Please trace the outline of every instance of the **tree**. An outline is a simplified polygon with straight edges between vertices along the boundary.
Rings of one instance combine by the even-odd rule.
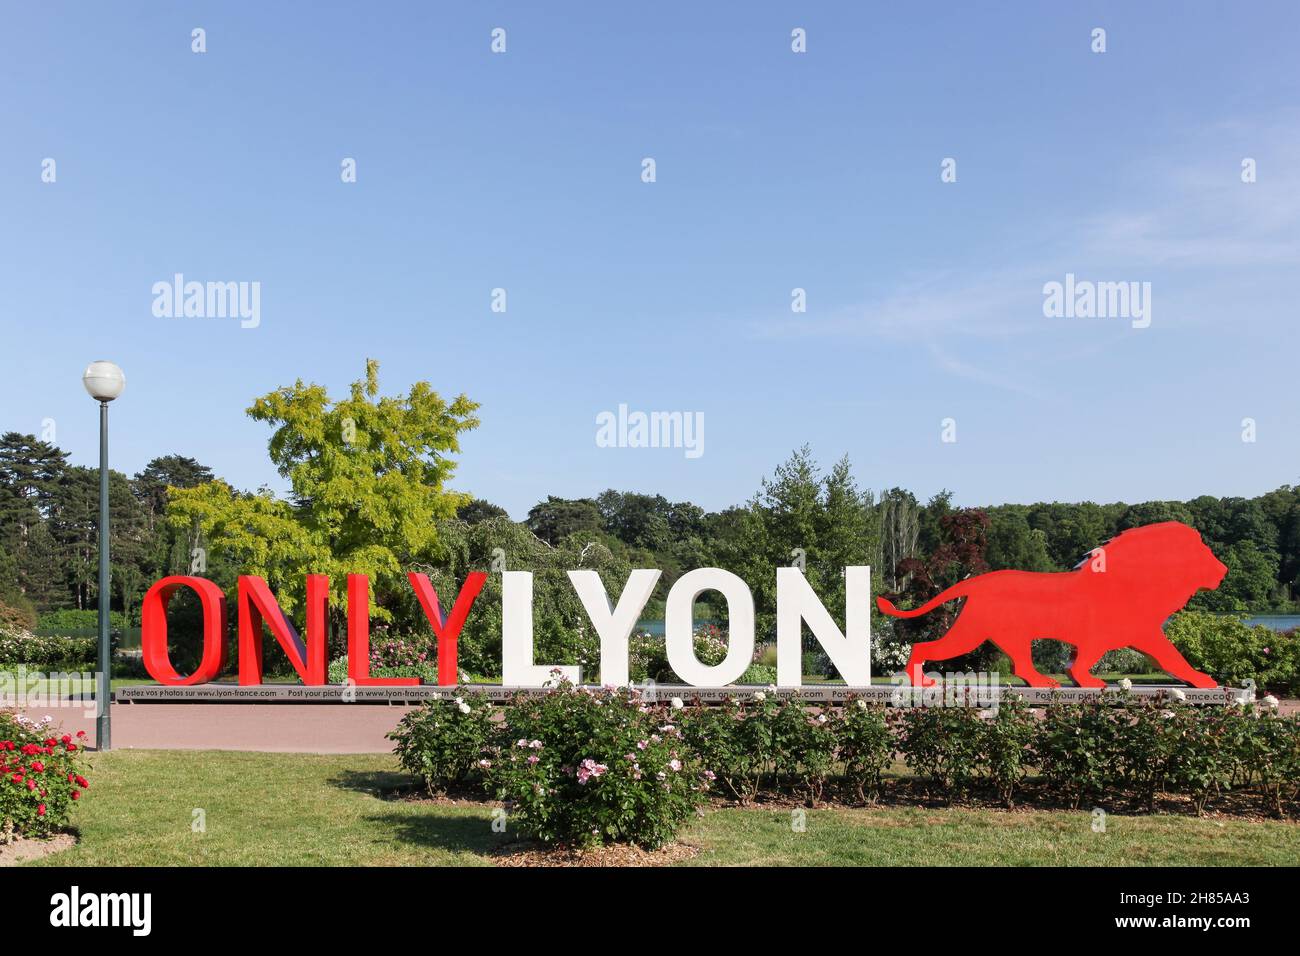
[[[132,484],[133,490],[148,514],[150,527],[165,516],[169,488],[191,488],[213,480],[212,470],[192,458],[176,455],[168,455],[152,459],[134,478]]]
[[[990,522],[988,533],[987,561],[991,570],[1012,569],[1043,572],[1055,570],[1046,546],[1046,535],[1041,531],[1030,527],[1025,510],[1014,505],[988,511]]]
[[[539,503],[530,510],[525,523],[532,532],[545,542],[553,546],[557,545],[572,533],[589,533],[603,530],[603,522],[599,506],[590,498],[568,499],[548,495],[545,501]]]
[[[470,524],[475,524],[493,518],[509,518],[508,512],[503,508],[479,498],[475,498],[458,509],[456,517]]]
[[[0,436],[0,543],[13,559],[16,571],[15,588],[37,607],[57,598],[60,590],[58,562],[50,536],[43,523],[50,517],[55,494],[66,467],[66,454],[53,445],[30,435],[10,431]]]
[[[276,426],[268,447],[271,459],[292,487],[289,501],[278,499],[265,489],[255,494],[238,493],[219,480],[169,492],[168,521],[179,530],[197,525],[211,549],[240,568],[273,581],[286,608],[294,606],[307,572],[330,576],[333,620],[340,623],[348,573],[370,575],[378,618],[391,617],[387,607],[409,588],[404,572],[415,563],[435,560],[440,553],[439,525],[471,499],[446,487],[455,467],[460,432],[477,427],[476,404],[463,395],[448,403],[426,382],[416,382],[403,397],[378,397],[378,362],[367,360],[365,378],[354,383],[347,398],[332,401],[323,386],[298,382],[257,399],[247,411],[251,418]]]
[[[879,510],[879,565],[885,578],[886,589],[894,593],[899,592],[905,582],[900,579],[898,569],[904,561],[916,556],[919,543],[919,504],[912,493],[900,488],[894,488],[882,493]]]

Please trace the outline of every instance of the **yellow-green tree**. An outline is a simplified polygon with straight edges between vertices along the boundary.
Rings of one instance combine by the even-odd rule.
[[[292,487],[287,501],[268,492],[242,493],[219,481],[169,490],[168,521],[178,528],[189,530],[210,554],[243,573],[265,576],[288,612],[300,602],[306,573],[328,574],[331,580],[331,616],[337,618],[345,606],[347,573],[369,574],[378,618],[390,617],[389,604],[409,588],[403,574],[415,564],[436,561],[440,555],[439,522],[452,517],[471,497],[449,489],[461,432],[478,426],[477,404],[463,395],[448,403],[426,382],[416,382],[403,397],[379,397],[378,362],[367,359],[365,379],[354,383],[347,398],[332,401],[324,387],[299,381],[257,399],[246,414],[275,428],[269,444],[270,458]]]

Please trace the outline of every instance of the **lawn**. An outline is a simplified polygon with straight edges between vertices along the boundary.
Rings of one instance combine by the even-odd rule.
[[[116,751],[93,758],[92,788],[75,810],[81,844],[42,861],[50,865],[474,865],[490,863],[492,849],[517,837],[492,832],[493,805],[481,803],[431,803],[382,797],[409,782],[389,755],[311,755],[173,751]],[[1094,832],[1088,812],[902,808],[808,810],[803,832],[795,832],[790,809],[714,809],[686,829],[682,839],[702,849],[692,865],[888,865],[941,864],[992,865],[1083,864],[1094,865],[1290,865],[1300,856],[1300,824],[1291,822],[1201,819],[1173,816],[1109,816],[1105,833]],[[202,818],[203,833],[192,825]]]

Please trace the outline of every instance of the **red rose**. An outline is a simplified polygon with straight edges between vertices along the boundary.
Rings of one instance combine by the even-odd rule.
[[[35,789],[35,782],[30,779],[26,779],[25,783],[28,790],[31,791]]]
[[[75,790],[71,792],[71,800],[78,800],[81,794],[80,791]]]
[[[38,805],[37,811],[39,816],[44,816],[46,812],[46,807],[43,803]]]
[[[77,785],[83,789],[88,789],[89,784],[87,780],[81,775],[77,775],[75,778]]]
[[[61,742],[65,744],[70,743],[72,739],[70,735],[62,735]]]
[[[38,761],[34,761],[31,765],[31,770],[38,773],[43,772],[45,768],[45,766],[42,762]]]
[[[82,738],[86,737],[86,732],[84,731],[78,731],[76,735],[77,738]]]

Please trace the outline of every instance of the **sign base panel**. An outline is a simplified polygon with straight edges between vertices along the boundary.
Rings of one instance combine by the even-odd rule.
[[[546,689],[474,684],[449,687],[422,685],[404,687],[376,686],[271,684],[247,685],[213,683],[187,686],[138,685],[116,689],[113,699],[121,703],[309,703],[332,704],[363,703],[410,705],[472,693],[482,693],[495,703],[505,703],[518,694],[549,694]],[[804,686],[797,691],[758,686],[698,687],[664,684],[633,685],[651,700],[666,701],[676,697],[688,702],[721,703],[733,696],[742,697],[761,691],[782,696],[797,694],[811,704],[837,704],[854,697],[899,706],[932,704],[944,699],[943,687],[914,688],[909,685],[877,685],[858,687],[830,684]],[[1063,687],[1054,689],[1017,686],[998,686],[974,683],[947,687],[949,692],[983,706],[991,706],[999,695],[1016,694],[1035,706],[1086,701],[1104,694],[1115,698],[1121,692],[1117,687],[1093,688]],[[1227,688],[1198,689],[1179,685],[1136,685],[1127,693],[1140,698],[1167,696],[1176,689],[1184,694],[1186,703],[1196,705],[1238,705],[1255,701],[1253,689]]]

